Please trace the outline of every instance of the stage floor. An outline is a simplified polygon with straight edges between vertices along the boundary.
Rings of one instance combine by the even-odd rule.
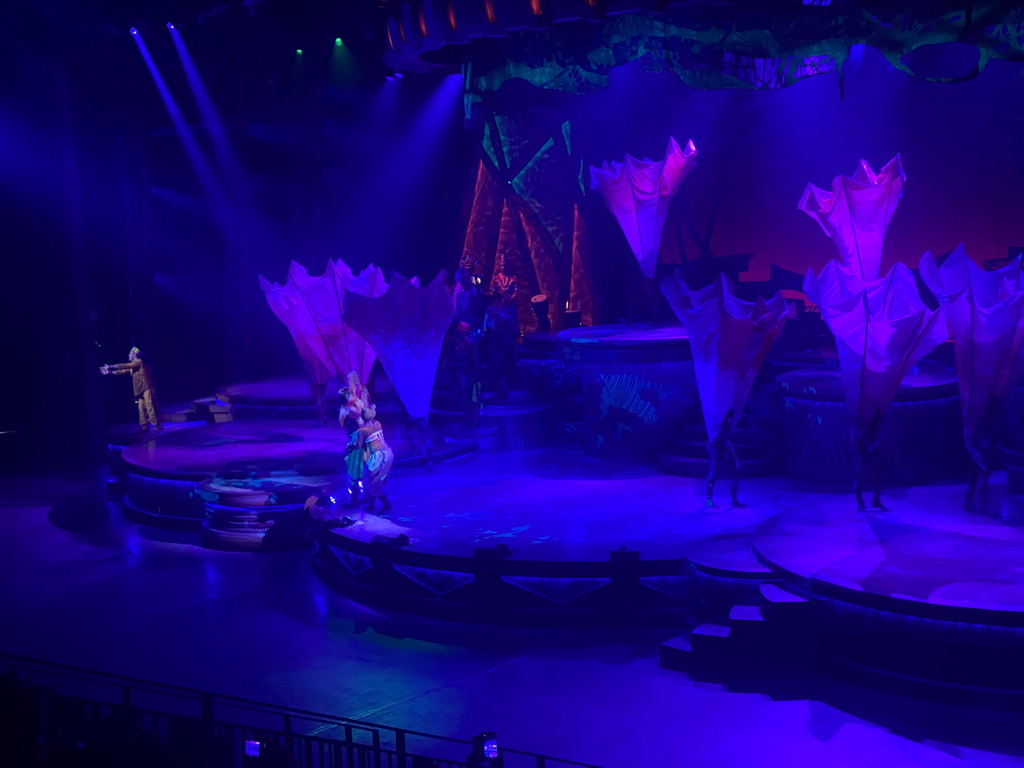
[[[348,436],[337,424],[331,422],[322,427],[310,420],[239,420],[187,429],[165,430],[126,447],[121,457],[130,472],[149,477],[183,480],[200,480],[216,476],[291,476],[314,477],[334,475],[341,470]],[[410,445],[405,429],[386,431],[387,441],[395,452],[397,466],[424,460],[422,447]],[[473,443],[454,443],[435,438],[433,456],[435,461],[442,461],[474,449]]]
[[[658,643],[678,630],[623,636],[539,633],[417,620],[365,609],[335,593],[312,574],[306,551],[254,554],[207,550],[194,545],[194,537],[125,524],[111,505],[107,514],[92,514],[90,489],[53,476],[0,479],[0,506],[6,533],[0,540],[0,610],[5,620],[0,649],[108,672],[462,738],[495,729],[506,745],[608,766],[885,766],[891,768],[1000,768],[1022,764],[1024,741],[1019,715],[943,706],[829,680],[821,700],[735,692],[658,666]]]
[[[700,541],[751,534],[757,525],[775,512],[784,490],[781,483],[750,484],[744,488],[755,503],[747,508],[722,507],[709,509],[704,506],[704,482],[660,473],[649,467],[595,459],[569,447],[475,454],[434,468],[434,472],[395,472],[388,486],[394,509],[386,516],[358,515],[356,524],[341,530],[345,536],[367,541],[374,535],[407,534],[412,540],[411,549],[469,557],[477,547],[508,546],[512,560],[549,561],[607,561],[610,551],[624,549],[638,551],[644,560],[678,560]],[[722,488],[722,500],[728,499],[728,485]]]
[[[1016,624],[1024,618],[1024,528],[999,518],[1009,505],[1001,475],[994,477],[989,512],[962,511],[963,485],[952,484],[893,490],[884,497],[891,510],[858,513],[852,495],[840,487],[776,477],[745,480],[740,494],[747,507],[704,507],[704,481],[660,474],[654,469],[591,458],[573,449],[540,450],[477,454],[435,468],[433,473],[411,470],[394,474],[388,491],[395,507],[388,515],[355,514],[356,524],[335,530],[336,535],[366,543],[374,536],[405,534],[412,540],[406,551],[453,557],[471,557],[476,549],[504,544],[511,551],[506,561],[607,562],[610,552],[624,549],[638,552],[642,561],[686,559],[699,567],[729,572],[795,577],[851,593],[853,603],[874,595],[882,601],[910,601],[909,613],[926,606],[954,620],[965,611],[1008,613],[996,622]],[[723,483],[721,499],[728,500],[728,487]]]
[[[1012,501],[1001,482],[991,488],[989,513],[963,511],[964,487],[943,485],[903,489],[888,500],[889,512],[857,513],[846,498],[819,498],[815,503],[782,512],[757,529],[753,545],[759,556],[781,570],[809,580],[818,588],[836,590],[852,602],[864,602],[873,596],[917,605],[903,606],[902,610],[919,611],[926,606],[952,620],[956,620],[956,609],[1001,613],[1008,624],[1024,624],[1024,531]],[[1016,525],[999,518],[1008,515]]]

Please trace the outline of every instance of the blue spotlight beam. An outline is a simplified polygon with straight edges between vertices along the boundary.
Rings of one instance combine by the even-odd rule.
[[[218,215],[218,219],[223,223],[224,203],[223,196],[210,167],[202,153],[194,135],[184,118],[165,81],[159,71],[142,37],[135,28],[131,28],[131,34],[148,68],[170,118],[203,189]]]
[[[170,22],[168,27],[187,79],[191,88],[205,128],[212,142],[218,166],[229,176],[233,191],[237,192],[242,189],[240,168],[228,141],[223,123],[195,65],[180,33]]]

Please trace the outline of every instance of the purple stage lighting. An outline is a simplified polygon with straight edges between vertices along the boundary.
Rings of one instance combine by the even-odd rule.
[[[172,30],[176,28],[172,22],[168,22],[166,25],[167,29]]]
[[[238,191],[243,188],[241,171],[228,143],[227,134],[212,99],[206,89],[196,65],[190,55],[180,32],[170,24],[168,25],[175,47],[178,53],[187,79],[191,88],[205,128],[211,138],[217,161],[222,170],[226,172],[234,190]]]
[[[397,80],[392,76],[387,76],[386,79],[386,81],[390,82],[394,82]]]
[[[400,72],[396,72],[394,75],[395,79],[401,79],[405,76]]]
[[[218,184],[208,163],[205,159],[191,128],[186,121],[153,59],[142,37],[135,28],[131,28],[135,42],[149,71],[177,134],[181,140],[185,151],[205,193],[219,216],[224,217],[223,197]],[[176,30],[172,33],[177,34]]]
[[[131,35],[138,35],[138,31],[136,27],[131,27],[129,31]]]

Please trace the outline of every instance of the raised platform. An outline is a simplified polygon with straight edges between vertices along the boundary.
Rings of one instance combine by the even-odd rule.
[[[151,524],[182,528],[197,528],[206,515],[206,505],[196,492],[197,483],[209,479],[270,478],[315,487],[336,482],[335,476],[340,473],[347,436],[335,423],[322,428],[307,421],[244,420],[186,429],[169,430],[149,439],[129,445],[121,454],[121,465],[127,485],[126,504],[135,516]],[[396,468],[427,464],[421,445],[400,426],[387,427],[387,440],[396,453]],[[476,445],[467,441],[445,441],[435,436],[432,457],[433,462],[440,462],[474,451]]]
[[[330,530],[318,536],[314,562],[324,580],[357,599],[414,612],[466,620],[531,625],[581,625],[680,624],[695,593],[691,585],[699,569],[744,579],[751,571],[764,575],[765,570],[750,553],[749,535],[774,510],[769,506],[708,509],[703,505],[704,483],[664,475],[653,469],[591,458],[571,448],[470,455],[432,472],[395,473],[388,492],[396,508],[386,516],[359,515],[352,526]],[[411,542],[404,548],[395,545],[402,534]]]
[[[957,379],[954,371],[937,363],[922,361],[908,374],[886,412],[880,438],[887,483],[901,485],[923,484],[962,473],[966,465],[963,443]],[[797,478],[835,482],[852,482],[853,460],[848,416],[839,368],[813,368],[784,373],[776,379],[783,401],[782,422],[785,439],[785,472]]]
[[[218,400],[233,405],[271,407],[297,407],[310,408],[315,406],[308,379],[297,376],[281,377],[253,382],[245,382],[226,385],[217,389],[216,396]]]
[[[635,324],[594,326],[564,330],[557,335],[557,352],[562,362],[578,371],[583,391],[583,422],[580,432],[581,446],[590,454],[605,457],[638,457],[653,459],[674,434],[675,427],[682,421],[698,422],[700,410],[688,336],[680,325]]]
[[[427,473],[417,470],[394,474],[389,491],[395,509],[386,515],[351,514],[351,525],[320,529],[314,540],[314,568],[329,585],[362,602],[446,619],[532,626],[670,626],[696,628],[692,650],[746,642],[762,666],[776,653],[846,665],[897,680],[901,674],[947,687],[1024,692],[1024,666],[1008,670],[1024,639],[1024,528],[1014,527],[1024,500],[1006,494],[1002,474],[995,479],[987,512],[962,512],[964,487],[955,484],[888,491],[883,498],[895,511],[858,513],[852,495],[832,486],[774,477],[744,481],[740,494],[747,507],[705,508],[703,481],[663,475],[650,468],[594,458],[569,448],[471,455]],[[772,632],[773,646],[758,640],[762,631]]]
[[[839,501],[819,500],[774,516],[755,532],[753,546],[760,559],[781,575],[794,593],[808,598],[800,632],[828,661],[848,667],[860,678],[871,675],[887,679],[889,685],[940,686],[961,696],[1018,696],[1024,706],[1024,667],[1020,662],[1024,624],[1024,529],[1012,523],[1022,519],[1023,499],[1008,494],[1000,475],[990,494],[986,513],[963,511],[963,487],[946,485],[909,489],[889,496],[890,512],[858,513]]]
[[[871,608],[952,622],[1024,627],[1024,529],[1002,520],[1004,516],[1014,517],[1024,500],[1007,496],[999,477],[990,491],[990,514],[963,511],[964,488],[960,486],[933,486],[895,491],[885,499],[890,511],[859,513],[842,497],[815,500],[813,504],[779,513],[757,529],[752,543],[760,559],[816,593]]]
[[[485,394],[483,407],[480,412],[480,425],[476,428],[469,428],[462,425],[463,414],[458,408],[456,395],[452,393],[435,394],[431,409],[431,422],[448,422],[441,430],[442,434],[455,439],[472,439],[478,443],[480,450],[502,450],[535,448],[547,445],[555,441],[558,435],[550,417],[551,403],[540,400],[524,390],[512,390],[504,400],[492,394]]]

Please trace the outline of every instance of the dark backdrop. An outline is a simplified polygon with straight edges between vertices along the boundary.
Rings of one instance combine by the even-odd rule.
[[[0,197],[3,221],[5,391],[0,428],[21,435],[4,443],[7,466],[31,460],[66,461],[95,455],[101,424],[134,418],[127,382],[95,376],[96,364],[123,360],[133,343],[147,351],[167,403],[205,395],[225,381],[297,372],[299,365],[285,330],[266,308],[256,275],[283,281],[290,258],[318,273],[329,258],[342,257],[357,269],[369,262],[427,279],[459,258],[477,139],[463,128],[458,80],[439,72],[387,82],[364,16],[337,11],[332,25],[274,11],[177,22],[223,122],[234,162],[219,166],[168,33],[153,15],[137,24],[212,169],[220,204],[203,187],[128,31],[130,16],[105,4],[35,3],[1,28]],[[815,77],[779,92],[688,91],[675,77],[630,66],[614,71],[610,90],[585,97],[547,96],[536,103],[572,121],[587,164],[632,154],[660,158],[669,135],[696,142],[702,158],[674,204],[664,246],[667,257],[753,253],[750,279],[765,279],[772,263],[797,272],[820,267],[835,254],[830,242],[795,205],[807,181],[824,186],[863,156],[877,167],[900,151],[908,174],[905,197],[890,230],[886,258],[915,264],[923,250],[947,251],[963,239],[976,260],[999,258],[1024,242],[1024,84],[1021,65],[993,62],[977,80],[948,86],[919,82],[897,72],[871,51],[856,50],[845,68],[843,99],[835,76]],[[587,198],[597,298],[605,321],[628,315],[641,294],[633,261],[616,226],[596,195]],[[342,34],[344,52],[332,44]]]

